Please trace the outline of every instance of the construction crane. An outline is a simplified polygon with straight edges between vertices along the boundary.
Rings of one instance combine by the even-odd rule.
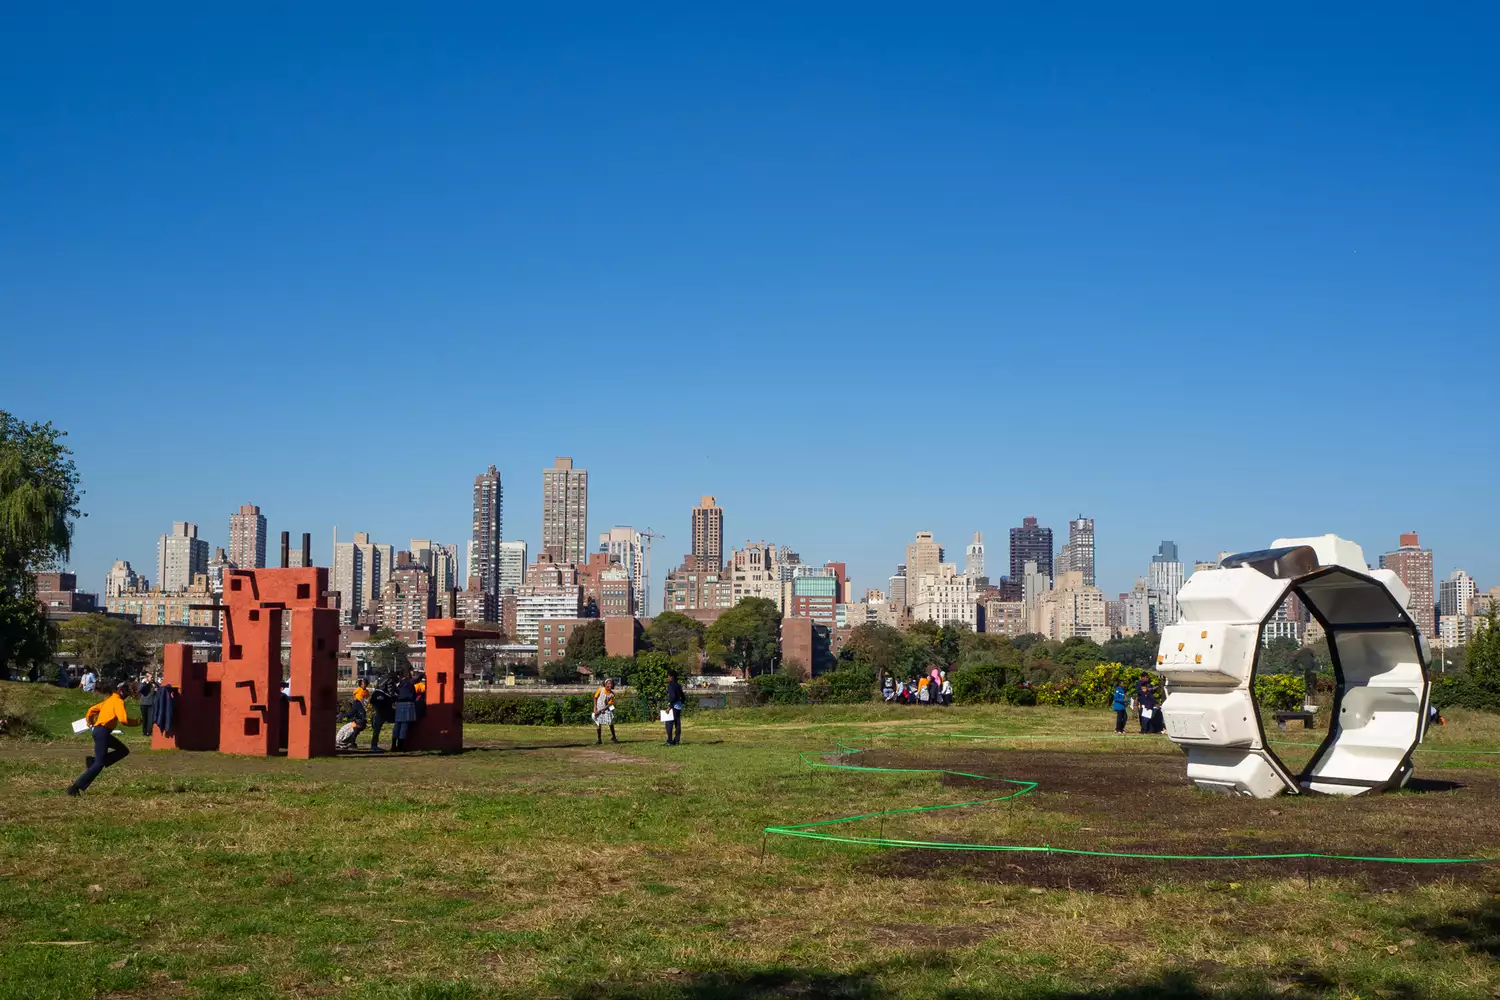
[[[653,539],[664,539],[668,536],[654,532],[652,528],[648,527],[638,533],[642,539],[643,571],[644,592],[640,595],[641,601],[641,614],[644,618],[650,616],[651,556],[651,544]]]

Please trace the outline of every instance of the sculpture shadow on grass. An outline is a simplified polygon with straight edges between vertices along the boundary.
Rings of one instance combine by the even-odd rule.
[[[1249,983],[1243,974],[1225,968],[1210,982],[1195,969],[1177,969],[1097,988],[1053,987],[1040,982],[1017,982],[1001,991],[966,987],[901,989],[886,984],[907,969],[945,967],[953,964],[946,954],[937,953],[847,972],[791,967],[757,967],[697,973],[623,984],[594,983],[568,994],[570,1000],[784,1000],[788,998],[830,998],[834,1000],[894,1000],[917,995],[934,1000],[993,1000],[1022,997],[1032,1000],[1310,1000],[1336,995],[1343,984],[1321,972],[1295,966],[1266,970]],[[1384,981],[1380,995],[1393,1000],[1427,1000],[1431,994],[1419,983]]]

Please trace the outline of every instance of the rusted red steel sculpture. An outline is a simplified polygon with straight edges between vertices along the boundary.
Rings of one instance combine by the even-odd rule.
[[[169,643],[163,650],[163,682],[178,689],[178,705],[171,732],[155,731],[153,749],[213,750],[241,755],[270,756],[284,749],[290,758],[333,756],[338,704],[337,686],[338,610],[327,605],[327,568],[231,569],[225,577],[221,634],[222,657],[216,662],[194,662],[192,647]],[[437,619],[427,621],[426,715],[413,729],[407,745],[412,749],[460,750],[462,746],[462,677],[465,639],[486,637],[488,633],[466,630],[462,621]],[[282,695],[281,637],[284,615],[290,615],[290,695]]]

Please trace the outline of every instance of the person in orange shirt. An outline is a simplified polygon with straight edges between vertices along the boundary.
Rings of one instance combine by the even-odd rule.
[[[128,685],[105,682],[95,689],[108,695],[105,700],[91,707],[85,717],[92,727],[95,754],[86,758],[86,769],[66,790],[71,797],[81,795],[106,767],[112,766],[128,756],[129,749],[112,734],[115,728],[124,728],[139,724],[128,719],[123,698],[129,693]]]

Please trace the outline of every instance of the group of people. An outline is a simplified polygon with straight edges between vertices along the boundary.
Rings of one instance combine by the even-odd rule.
[[[685,704],[685,693],[675,670],[668,670],[665,697],[666,707],[661,710],[660,719],[666,729],[666,746],[674,746],[681,743],[681,717]],[[612,678],[606,678],[594,692],[592,704],[591,720],[596,727],[596,745],[602,745],[602,734],[605,727],[609,728],[612,743],[619,743],[615,728],[614,682]]]
[[[945,671],[935,667],[915,680],[898,680],[887,674],[882,681],[882,695],[885,703],[951,705],[953,700],[952,684]]]
[[[1133,694],[1129,692],[1123,682],[1117,683],[1112,694],[1111,708],[1116,714],[1115,734],[1124,735],[1129,714],[1133,710],[1138,713],[1141,734],[1165,733],[1165,720],[1161,708],[1162,696],[1160,691],[1153,683],[1148,673],[1143,673],[1137,683]]]
[[[361,678],[354,689],[350,706],[342,719],[336,738],[336,748],[349,750],[358,749],[357,738],[368,727],[371,733],[370,753],[384,753],[379,741],[382,731],[389,724],[392,729],[391,751],[399,752],[407,749],[412,728],[425,715],[427,686],[424,672],[403,671],[399,674],[388,674],[377,684],[372,685],[368,677]]]

